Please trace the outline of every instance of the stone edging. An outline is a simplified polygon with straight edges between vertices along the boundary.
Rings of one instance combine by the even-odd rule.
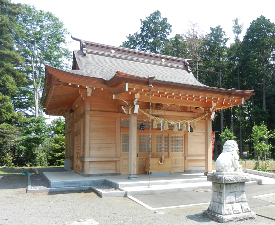
[[[272,173],[260,171],[250,169],[246,169],[246,173],[255,175],[262,176],[270,178],[274,178],[275,180],[275,173]]]

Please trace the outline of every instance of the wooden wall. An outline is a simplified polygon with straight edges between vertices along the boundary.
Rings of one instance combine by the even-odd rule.
[[[98,89],[93,89],[90,98],[90,112],[85,111],[85,100],[80,96],[71,107],[75,110],[72,117],[69,112],[66,115],[66,145],[65,158],[71,160],[71,168],[78,173],[101,174],[115,173],[128,174],[129,170],[129,152],[122,152],[122,134],[128,134],[130,129],[121,127],[121,118],[128,118],[130,117],[119,111],[119,104],[118,100],[113,100],[111,94],[104,90]],[[165,152],[165,157],[171,158],[171,168],[170,172],[183,172],[186,170],[204,170],[205,166],[205,121],[198,121],[195,128],[192,133],[185,131],[181,131],[175,132],[171,130],[165,131],[165,135],[169,135],[169,141],[171,141],[172,136],[175,135],[182,137],[184,148],[182,152]],[[141,153],[137,143],[138,161],[137,173],[145,173],[146,160],[149,156],[148,152]],[[85,143],[85,129],[87,117],[87,113],[90,115],[89,120],[89,141]],[[152,129],[153,138],[152,143],[153,149],[155,144],[155,135],[161,135],[161,130]],[[160,152],[152,151],[152,157],[162,157]],[[149,120],[146,116],[139,114],[137,119]],[[150,130],[140,131],[138,128],[138,134],[148,134]],[[89,145],[88,156],[85,152],[85,145]],[[171,115],[174,111],[170,111],[171,120],[176,118]],[[194,126],[191,122],[191,126],[194,128]],[[171,143],[168,148],[171,149]],[[86,168],[84,171],[84,163]]]
[[[205,166],[205,121],[200,121],[196,122],[196,128],[197,129],[193,129],[193,132],[189,132],[188,135],[188,145],[186,157],[186,170],[204,170]],[[194,126],[192,122],[191,125],[194,128]]]
[[[91,116],[90,121],[90,157],[92,161],[89,165],[89,174],[113,173],[117,173],[116,162],[118,157],[116,149],[117,144],[116,141],[116,129],[117,121],[115,116]]]

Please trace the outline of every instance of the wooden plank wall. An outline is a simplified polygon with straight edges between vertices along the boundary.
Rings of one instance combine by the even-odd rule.
[[[89,174],[117,173],[119,169],[117,166],[118,157],[117,152],[117,148],[118,144],[116,140],[118,135],[116,134],[117,128],[117,115],[115,114],[116,110],[116,100],[112,100],[112,95],[107,92],[109,91],[98,89],[93,89],[91,97],[91,104],[90,108],[91,112],[102,112],[102,116],[96,115],[91,114],[90,121],[90,157],[92,161],[89,162]],[[112,112],[108,113],[105,112]]]
[[[184,162],[188,165],[186,166],[187,170],[204,170],[205,168],[205,121],[200,121],[196,122],[196,129],[193,129],[193,132],[189,132],[188,135],[188,149],[186,157],[186,162]],[[191,122],[191,126],[194,127],[194,126]]]
[[[71,159],[73,168],[77,173],[83,173],[81,157],[89,164],[89,174],[120,173],[129,173],[129,153],[121,153],[121,136],[123,132],[128,133],[129,129],[120,127],[121,114],[117,112],[117,100],[113,100],[111,95],[107,90],[93,89],[91,94],[90,111],[89,156],[84,156],[83,150],[85,146],[85,122],[84,103],[83,98],[79,97],[72,106],[75,110],[74,116],[70,118],[69,113],[66,117],[66,158]],[[182,172],[185,170],[205,170],[205,121],[200,121],[196,123],[196,129],[191,133],[187,133],[182,131],[174,132],[171,130],[164,132],[170,135],[182,135],[184,140],[183,143],[188,150],[184,149],[182,153],[170,153],[171,163],[171,172]],[[139,164],[138,169],[140,173],[145,170],[145,161],[147,157],[143,157],[140,153],[139,160]],[[147,117],[139,115],[138,119],[143,119],[148,120]],[[152,134],[161,132],[156,130],[152,129]],[[125,114],[122,118],[129,118]],[[176,117],[170,116],[172,120]],[[185,145],[185,136],[187,137]],[[142,133],[138,129],[138,133]],[[148,132],[148,128],[147,130],[143,132]]]
[[[117,157],[116,152],[116,117],[103,117],[98,116],[94,117],[91,116],[90,121],[90,158],[95,161],[90,162],[90,167],[89,174],[106,173],[116,173],[116,162],[111,159]]]
[[[91,99],[91,111],[95,111],[112,112],[116,112],[116,100],[112,99],[112,95],[108,93],[109,92],[104,90],[98,89],[94,89],[96,90],[92,90]]]

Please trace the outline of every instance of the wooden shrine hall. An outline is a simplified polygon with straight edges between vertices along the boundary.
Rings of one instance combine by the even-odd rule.
[[[216,111],[243,104],[253,93],[249,91],[211,87],[205,85],[196,80],[191,71],[188,63],[185,59],[139,51],[120,47],[115,47],[73,38],[80,42],[80,50],[74,51],[72,70],[62,70],[45,65],[45,84],[42,99],[42,104],[47,115],[65,116],[66,132],[65,168],[84,175],[95,174],[129,174],[131,178],[135,178],[138,174],[166,172],[170,173],[190,171],[199,171],[208,172],[212,171],[212,122]]]

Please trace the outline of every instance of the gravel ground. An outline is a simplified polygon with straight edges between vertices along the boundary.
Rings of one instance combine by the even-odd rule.
[[[198,224],[211,225],[217,223],[202,216],[202,212],[207,209],[207,205],[197,206],[182,208],[168,209],[156,211],[149,210],[142,206],[125,197],[105,198],[100,198],[94,193],[89,191],[44,193],[26,194],[27,180],[27,176],[19,175],[2,175],[4,176],[0,181],[0,225],[50,225],[54,224],[61,225],[74,225],[119,224],[132,225],[171,224],[175,225],[182,224]],[[226,224],[275,224],[273,221],[266,218],[257,216],[256,220],[242,221]]]

